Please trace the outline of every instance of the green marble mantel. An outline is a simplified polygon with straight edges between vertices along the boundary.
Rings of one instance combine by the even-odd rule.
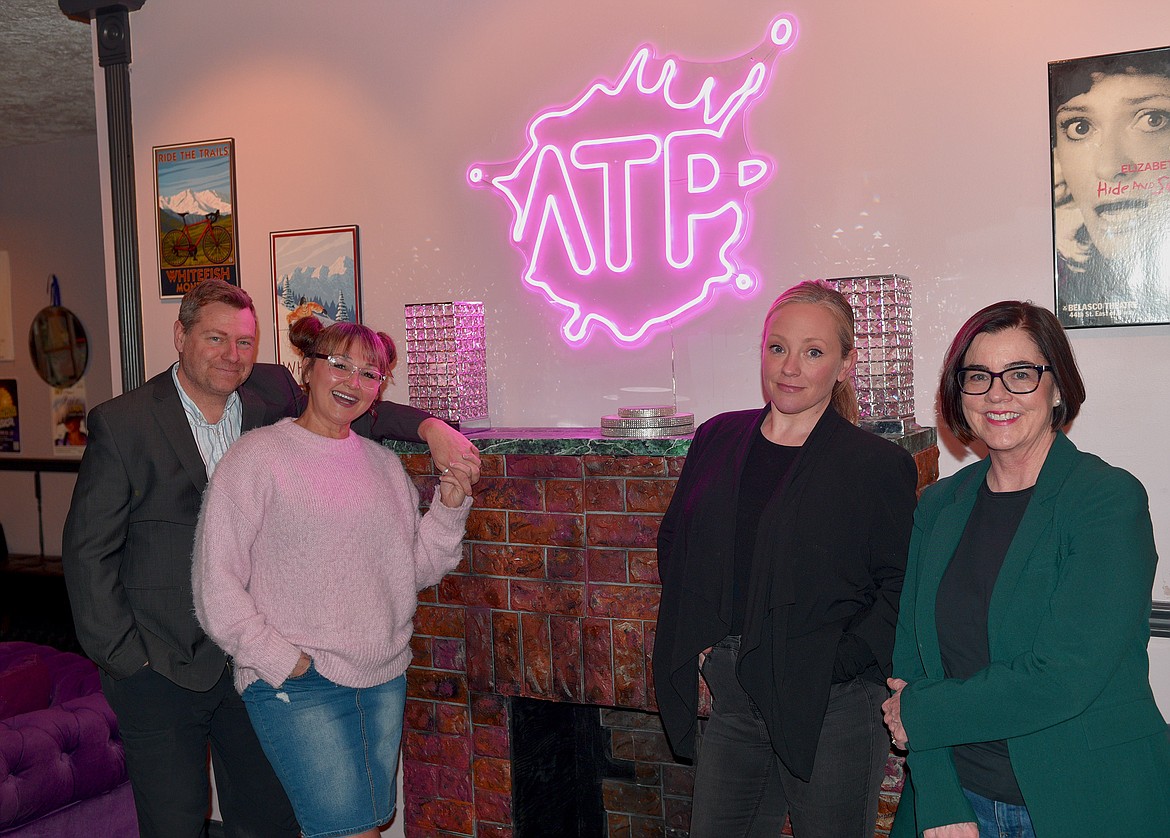
[[[632,439],[604,437],[599,427],[573,428],[564,427],[544,428],[516,428],[466,429],[464,434],[474,442],[481,454],[601,455],[608,456],[686,456],[693,435],[669,437],[656,439]],[[898,435],[883,435],[913,455],[934,446],[937,440],[935,428],[926,427]],[[386,445],[398,453],[422,453],[427,450],[424,444],[387,440]]]

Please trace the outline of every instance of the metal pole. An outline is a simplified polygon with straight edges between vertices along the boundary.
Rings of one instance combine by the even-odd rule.
[[[96,21],[99,66],[104,68],[116,281],[122,384],[124,393],[140,385],[145,381],[137,227],[129,66],[131,61],[129,13],[142,7],[144,0],[131,0],[122,4],[91,7],[92,0],[59,0],[59,8],[69,16],[84,16]]]

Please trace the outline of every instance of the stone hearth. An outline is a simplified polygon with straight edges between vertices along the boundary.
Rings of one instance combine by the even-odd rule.
[[[517,429],[486,432],[474,437],[484,457],[461,565],[438,585],[419,594],[403,741],[404,799],[400,808],[408,838],[513,838],[513,772],[508,717],[510,696],[597,706],[609,743],[609,758],[629,764],[631,779],[606,779],[602,787],[609,836],[686,836],[689,823],[691,768],[673,762],[656,715],[650,666],[659,593],[655,546],[658,523],[669,502],[690,438],[640,441],[604,439],[595,429]],[[919,463],[920,487],[938,478],[934,430],[926,429],[898,439]],[[395,443],[423,498],[429,498],[436,479],[430,459],[419,446]],[[887,833],[900,786],[901,762],[891,759],[878,834]]]

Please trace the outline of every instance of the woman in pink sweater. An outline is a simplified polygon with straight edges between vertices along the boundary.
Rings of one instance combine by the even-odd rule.
[[[305,355],[303,376],[309,399],[302,416],[248,432],[222,457],[206,492],[195,541],[193,575],[196,615],[209,636],[232,657],[235,683],[267,755],[288,794],[305,836],[375,836],[395,811],[395,778],[405,700],[405,678],[417,591],[436,583],[460,561],[464,525],[471,503],[471,472],[462,462],[454,462],[443,473],[427,514],[419,516],[419,495],[393,452],[349,430],[380,396],[396,356],[390,337],[356,324],[336,323],[318,333]]]

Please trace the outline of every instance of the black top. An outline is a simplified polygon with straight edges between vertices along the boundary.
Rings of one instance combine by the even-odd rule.
[[[755,435],[741,476],[737,501],[735,527],[735,546],[730,634],[739,636],[742,632],[753,560],[761,517],[765,506],[783,482],[800,451],[800,447],[779,445],[768,440],[761,431]]]
[[[862,640],[885,677],[888,673],[914,506],[917,475],[913,458],[905,450],[845,421],[829,406],[805,441],[786,479],[765,505],[759,519],[736,672],[741,684],[758,707],[776,755],[797,777],[809,778],[842,640],[849,634]],[[662,586],[654,648],[654,684],[661,718],[673,748],[681,757],[693,756],[698,706],[697,654],[730,634],[734,580],[736,501],[745,467],[770,406],[724,414],[705,422],[696,433],[657,537],[658,563]]]
[[[988,612],[993,591],[1005,557],[1032,495],[1033,488],[1010,492],[993,492],[983,482],[960,541],[940,583],[936,603],[936,623],[942,661],[947,678],[967,679],[990,665],[988,634]],[[1006,741],[999,740],[956,746],[952,752],[961,786],[982,796],[1014,805],[1025,805],[1011,765]]]

